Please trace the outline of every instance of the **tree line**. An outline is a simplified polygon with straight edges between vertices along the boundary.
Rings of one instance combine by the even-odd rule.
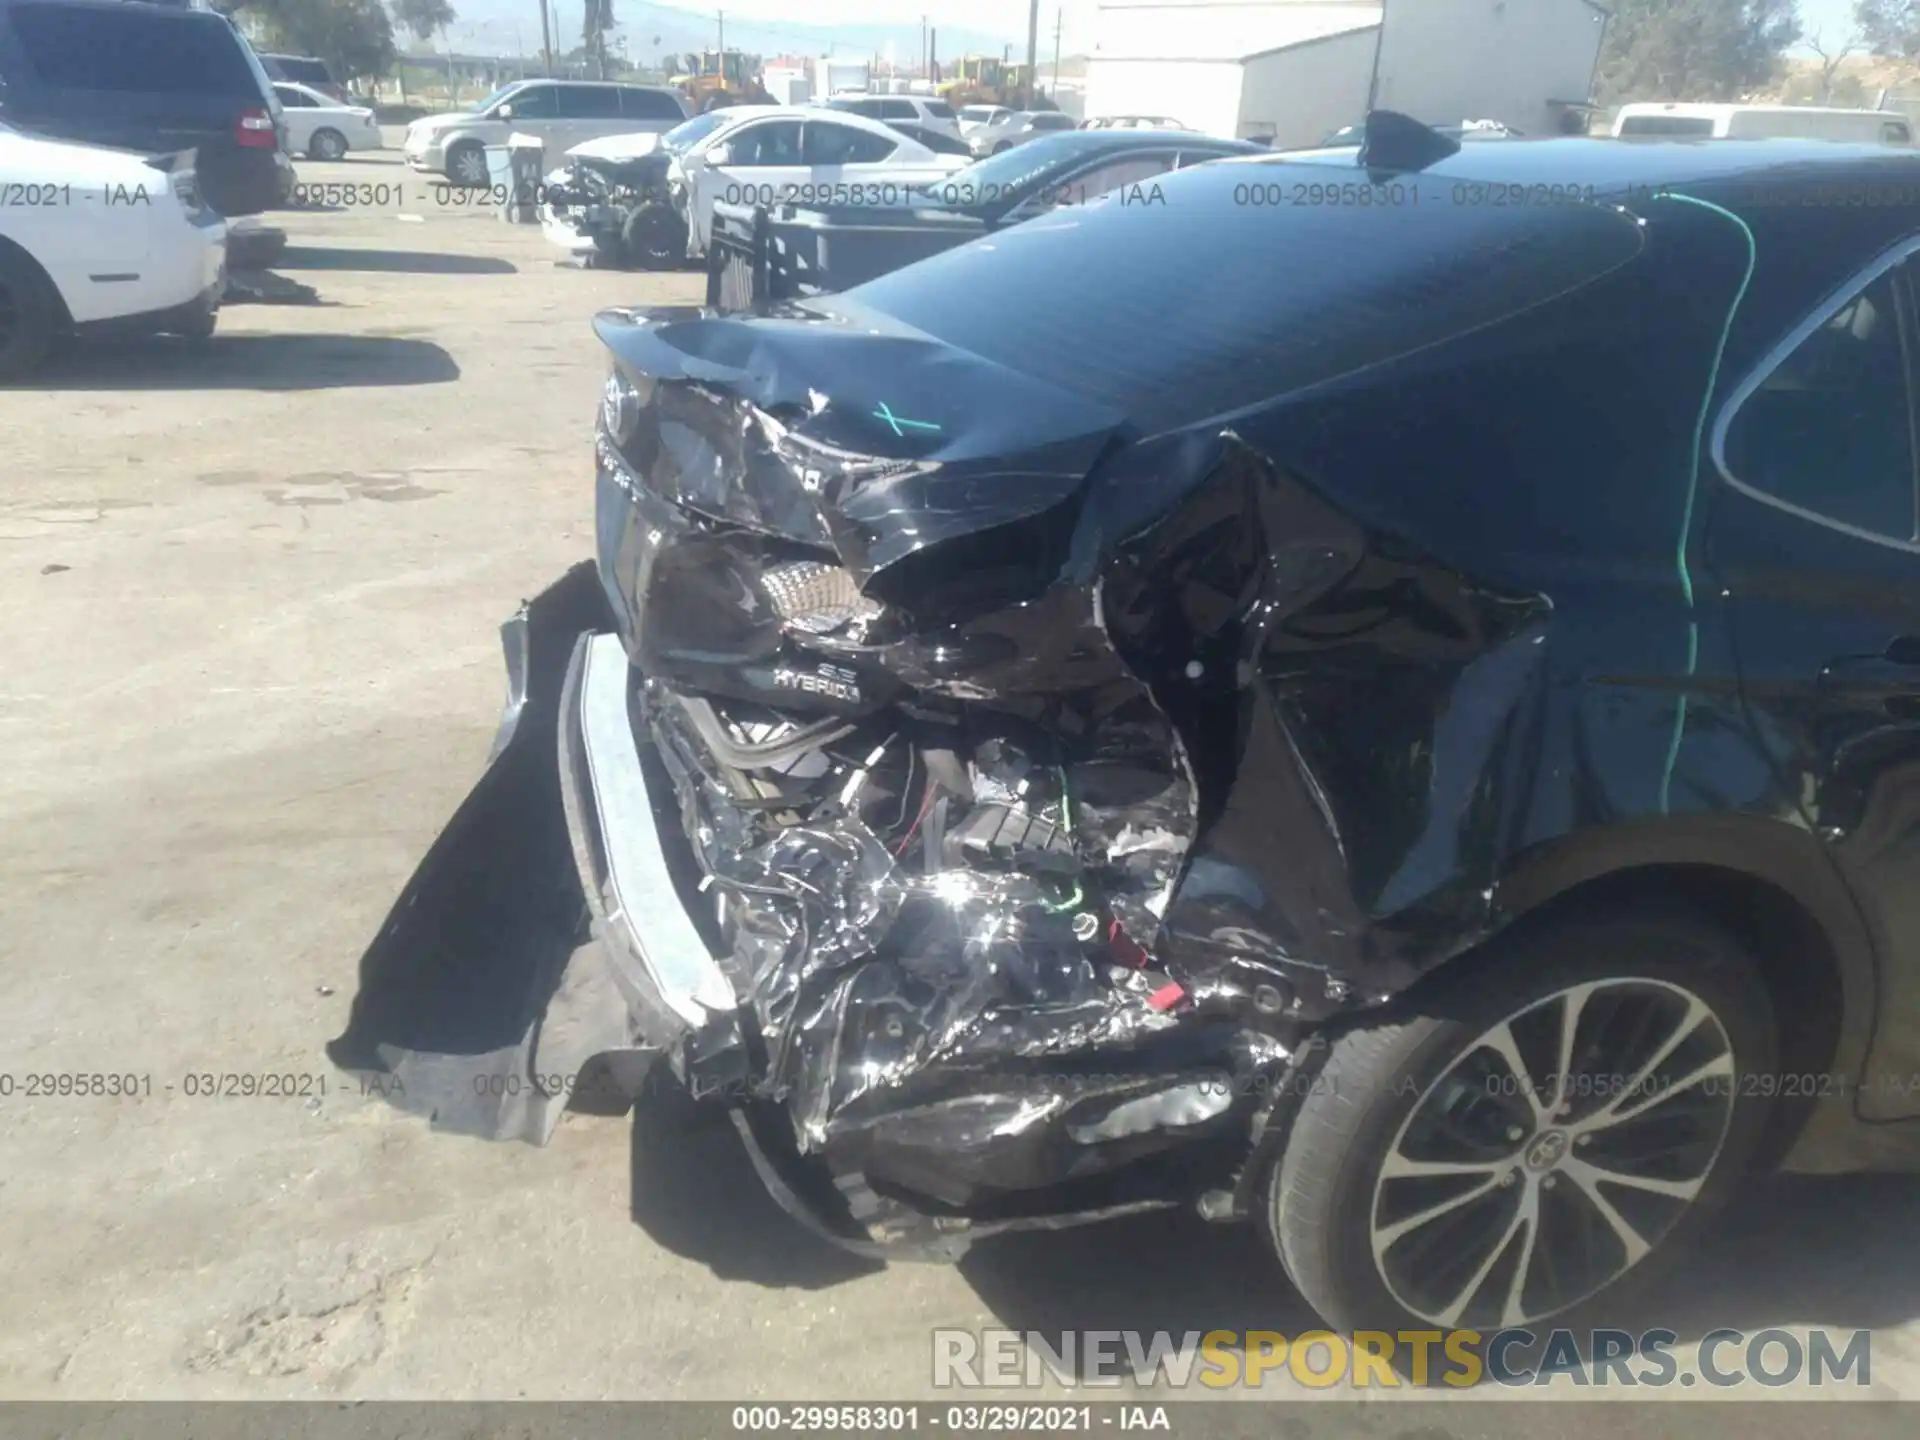
[[[424,43],[447,31],[457,17],[450,0],[306,0],[215,0],[215,7],[231,17],[252,22],[264,32],[273,51],[322,58],[339,79],[349,81],[388,74],[399,60],[399,38],[403,35]],[[607,36],[615,24],[611,0],[586,0],[581,37],[583,53],[605,65]]]

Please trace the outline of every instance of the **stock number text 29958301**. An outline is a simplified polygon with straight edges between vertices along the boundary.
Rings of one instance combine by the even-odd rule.
[[[1255,181],[1237,184],[1232,195],[1236,205],[1271,209],[1314,208],[1433,210],[1448,207],[1518,208],[1593,202],[1596,198],[1595,186],[1577,184],[1495,184],[1479,182],[1420,182],[1416,180],[1360,181]]]

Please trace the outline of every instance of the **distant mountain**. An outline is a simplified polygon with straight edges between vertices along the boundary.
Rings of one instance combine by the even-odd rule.
[[[894,62],[903,68],[918,66],[922,37],[918,24],[819,25],[793,20],[763,22],[729,16],[725,25],[726,45],[765,56],[833,54],[851,59],[885,56],[891,44]],[[613,0],[617,39],[624,36],[626,53],[635,63],[649,63],[658,55],[703,50],[716,44],[716,24],[712,13],[623,0]],[[508,54],[518,46],[535,55],[540,47],[538,9],[522,0],[452,0],[457,17],[448,37],[460,52]],[[941,26],[935,37],[937,58],[945,65],[967,53],[1000,54],[1010,45],[1014,59],[1023,58],[1025,39],[978,30]],[[580,43],[581,0],[554,0],[558,29],[553,41],[558,52],[569,51]]]

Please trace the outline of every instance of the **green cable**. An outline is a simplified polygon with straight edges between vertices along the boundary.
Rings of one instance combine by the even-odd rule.
[[[1707,422],[1736,315],[1746,295],[1757,264],[1757,246],[1751,229],[1738,215],[1714,203],[1688,195],[1666,192],[1664,198],[1695,205],[1723,216],[1741,231],[1747,246],[1747,267],[1728,311],[1715,350],[1702,403],[1694,431],[1688,483],[1676,553],[1676,565],[1685,604],[1688,612],[1686,678],[1690,682],[1697,672],[1699,637],[1693,581],[1688,556],[1699,485],[1700,457]],[[1689,702],[1689,689],[1681,689],[1660,782],[1659,799],[1661,814],[1670,812],[1670,788],[1683,738]]]
[[[1061,807],[1063,829],[1070,842],[1073,835],[1070,801],[1065,770],[1061,768],[1058,772],[1060,781]],[[1043,908],[1052,913],[1058,913],[1077,908],[1084,899],[1081,884],[1076,879],[1071,897],[1057,903],[1043,902]]]

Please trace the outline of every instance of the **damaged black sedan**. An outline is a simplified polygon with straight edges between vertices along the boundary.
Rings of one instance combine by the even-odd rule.
[[[1359,160],[1230,159],[1164,177],[1162,204],[1075,206],[766,318],[616,311],[594,322],[612,360],[595,440],[597,554],[506,626],[511,698],[493,762],[376,937],[337,1062],[386,1076],[397,1099],[458,1131],[544,1141],[583,1073],[617,1096],[664,1075],[732,1115],[769,1189],[806,1225],[869,1253],[953,1255],[979,1235],[1175,1205],[1264,1226],[1293,1282],[1331,1323],[1389,1329],[1537,1323],[1649,1275],[1757,1168],[1836,1170],[1914,1160],[1920,1067],[1917,811],[1905,767],[1920,764],[1920,497],[1913,450],[1920,161],[1875,149],[1793,143],[1628,147],[1574,140],[1468,148],[1376,115]]]

